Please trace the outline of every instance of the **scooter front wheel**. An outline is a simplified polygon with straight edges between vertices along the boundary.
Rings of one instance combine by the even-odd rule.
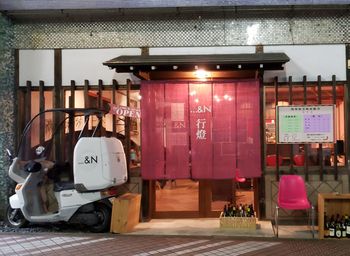
[[[7,223],[12,227],[16,228],[20,228],[25,226],[28,222],[24,217],[23,214],[20,209],[14,209],[9,205],[7,209],[6,216]]]

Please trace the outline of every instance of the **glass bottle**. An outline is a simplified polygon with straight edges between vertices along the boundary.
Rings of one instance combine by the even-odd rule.
[[[324,237],[327,238],[329,237],[329,225],[330,225],[328,217],[325,212],[324,215]]]
[[[350,237],[350,219],[347,214],[346,216],[345,214],[345,219],[346,231],[346,235],[349,239]]]
[[[242,204],[240,204],[238,209],[239,211],[239,217],[243,217],[243,208]]]
[[[345,218],[343,215],[341,222],[342,236],[342,238],[346,238],[347,234],[346,236],[346,229]]]
[[[337,238],[341,238],[342,236],[341,221],[339,215],[337,215],[337,217],[335,225],[335,237]]]
[[[237,210],[235,206],[233,204],[232,217],[237,217]]]
[[[331,218],[329,228],[329,236],[330,238],[334,238],[335,236],[335,226],[334,215],[332,215]]]
[[[227,217],[228,213],[227,210],[227,206],[225,203],[223,211],[223,217]]]
[[[250,207],[251,216],[254,217],[255,216],[253,204],[251,204]]]

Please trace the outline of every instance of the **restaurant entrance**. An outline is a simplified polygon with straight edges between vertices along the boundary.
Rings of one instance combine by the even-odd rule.
[[[141,84],[141,97],[149,100],[141,102],[142,120],[142,178],[151,181],[151,206],[152,218],[215,217],[219,216],[225,205],[231,203],[239,205],[254,205],[255,186],[254,178],[260,177],[261,169],[259,90],[259,80],[232,80],[215,82],[192,82],[176,81],[170,82],[156,81],[148,81]]]
[[[247,179],[246,182],[238,184],[233,180],[202,180],[196,181],[188,179],[181,179],[164,182],[164,183],[157,181],[154,188],[155,198],[155,210],[153,216],[155,218],[183,218],[187,217],[191,218],[202,217],[218,217],[226,204],[233,203],[236,205],[255,205],[256,187],[254,184],[254,179]]]

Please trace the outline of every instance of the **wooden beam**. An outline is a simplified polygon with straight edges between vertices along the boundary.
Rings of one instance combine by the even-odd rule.
[[[26,87],[25,104],[25,124],[27,124],[31,119],[31,99],[32,85],[31,81],[27,81],[26,83]],[[24,139],[26,140],[21,143],[25,143],[25,153],[24,151],[25,157],[28,157],[28,153],[30,152],[31,136],[25,136]]]
[[[276,168],[276,181],[280,181],[279,180],[279,147],[276,139],[275,144],[276,160],[275,164]],[[274,79],[275,95],[275,102],[277,108],[278,102],[278,79],[277,75]],[[277,111],[275,111],[275,120],[277,120]],[[277,136],[277,132],[276,130],[276,134]]]
[[[334,170],[334,175],[336,182],[338,179],[338,162],[337,164],[338,150],[337,143],[334,143],[334,152],[333,156]],[[334,74],[332,77],[332,97],[333,103],[336,107],[336,77]]]
[[[103,88],[103,82],[100,78],[98,81],[98,107],[99,109],[103,108]],[[99,123],[98,124],[99,127],[97,132],[97,136],[102,137],[100,136],[105,136],[105,130],[103,129],[102,118],[104,117],[101,117],[101,119]]]
[[[39,112],[43,112],[45,109],[45,104],[44,85],[44,81],[39,81]],[[45,115],[41,115],[40,118],[39,123],[40,121],[39,128],[39,137],[40,145],[43,145],[45,140]]]
[[[320,181],[323,181],[324,164],[323,157],[323,150],[322,143],[320,143],[318,147],[318,155],[320,170],[320,174],[319,172],[320,177]],[[322,95],[321,80],[321,76],[319,75],[317,79],[317,93],[318,91],[317,97],[318,95],[317,100],[318,104],[321,105],[322,103]]]
[[[59,108],[63,107],[62,100],[62,50],[60,49],[55,49],[54,52],[54,108]],[[63,137],[64,130],[63,129],[54,136],[54,143],[53,147],[55,159],[57,161],[63,161],[64,144],[62,139]],[[53,121],[54,125],[54,127],[58,127],[60,121],[61,115],[60,113],[54,113]]]
[[[129,181],[130,167],[130,152],[131,148],[130,129],[131,121],[130,117],[125,116],[125,145],[126,153],[125,151],[127,163],[128,179]],[[130,79],[128,79],[127,82],[127,96],[126,94],[127,105],[129,108],[130,104],[130,91],[131,83],[132,83]]]
[[[73,162],[74,146],[76,144],[75,127],[75,119],[73,115],[70,115],[69,120],[69,141],[72,142],[68,144],[68,156],[67,158],[72,167],[73,166]],[[69,104],[69,108],[74,108],[75,106],[75,93],[76,85],[74,80],[71,80],[70,91]],[[73,172],[70,172],[69,174],[71,179],[73,180]]]
[[[293,93],[292,80],[292,76],[289,76],[288,81],[289,96],[288,100],[290,106],[291,105],[293,104]],[[292,143],[290,146],[290,173],[292,173],[294,172],[293,163],[293,159],[294,155],[293,150],[294,145]]]
[[[148,80],[152,79],[150,77],[150,73],[148,72],[139,71],[137,72],[132,73],[137,77],[142,80]]]
[[[87,108],[92,107],[90,106],[89,93],[89,82],[88,80],[84,80],[84,107]]]
[[[308,181],[309,179],[308,173],[309,169],[309,146],[308,144],[304,144],[304,165],[305,177],[305,181]],[[303,86],[304,98],[303,96],[304,101],[303,102],[305,106],[307,103],[307,77],[305,76],[303,76]]]
[[[116,90],[118,90],[118,83],[114,78],[112,81],[112,104],[116,104]],[[112,131],[113,137],[116,137],[117,135],[116,127],[117,125],[117,117],[118,116],[114,115],[112,117],[112,125],[113,123]]]

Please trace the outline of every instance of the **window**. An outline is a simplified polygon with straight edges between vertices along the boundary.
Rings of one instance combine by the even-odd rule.
[[[332,82],[328,82],[314,83],[293,83],[289,84],[278,83],[277,86],[273,85],[268,85],[264,87],[265,108],[264,114],[265,122],[265,161],[266,167],[272,169],[276,168],[276,163],[281,170],[290,170],[294,169],[303,170],[306,164],[311,171],[316,166],[318,170],[321,165],[326,169],[331,169],[335,166],[334,159],[337,159],[337,166],[345,166],[345,153],[344,142],[345,138],[344,105],[344,85],[340,83],[332,86]],[[317,105],[319,104],[335,104],[336,108],[335,113],[335,134],[336,142],[324,144],[276,144],[276,105],[282,106],[295,105]]]

